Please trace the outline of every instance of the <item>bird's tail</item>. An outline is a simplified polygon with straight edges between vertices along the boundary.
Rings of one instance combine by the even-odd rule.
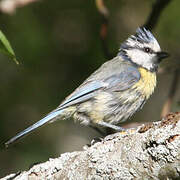
[[[44,125],[49,122],[53,119],[60,115],[62,113],[63,109],[59,109],[61,110],[53,111],[50,113],[45,117],[37,122],[31,126],[27,128],[21,132],[19,133],[4,144],[6,145],[4,146],[8,147],[8,146],[24,136],[30,133],[36,129]]]

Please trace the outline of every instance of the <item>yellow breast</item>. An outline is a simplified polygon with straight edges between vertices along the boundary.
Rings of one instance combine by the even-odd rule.
[[[136,89],[142,93],[142,95],[144,95],[147,100],[154,91],[155,86],[156,88],[156,74],[155,72],[151,72],[143,68],[140,68],[138,69],[141,75],[141,77],[139,81],[137,81],[139,82],[135,84],[134,87]]]

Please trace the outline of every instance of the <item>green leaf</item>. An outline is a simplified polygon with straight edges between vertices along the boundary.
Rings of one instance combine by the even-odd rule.
[[[17,65],[18,64],[19,64],[18,60],[17,60],[14,52],[9,42],[6,37],[2,32],[0,29],[0,45],[1,43],[0,48],[0,52],[1,52],[6,55],[13,59]]]

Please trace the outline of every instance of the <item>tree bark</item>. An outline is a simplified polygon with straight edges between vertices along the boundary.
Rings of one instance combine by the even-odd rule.
[[[52,179],[50,180],[58,179],[66,180],[70,179],[75,180],[112,180],[145,179],[172,179],[180,177],[180,113],[171,113],[165,117],[162,121],[147,124],[142,126],[135,130],[128,130],[124,132],[113,134],[106,137],[99,142],[94,143],[89,147],[85,146],[83,151],[62,154],[59,158],[53,159],[49,159],[49,161],[34,166],[27,171],[16,174],[8,175],[0,180],[7,180],[10,178],[17,180],[21,180],[28,179],[32,180],[37,179]]]

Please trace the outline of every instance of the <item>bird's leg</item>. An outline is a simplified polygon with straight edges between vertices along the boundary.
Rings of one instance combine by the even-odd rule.
[[[124,132],[127,130],[119,126],[114,125],[104,122],[98,122],[98,125],[102,126],[104,129],[105,127],[105,131],[103,131],[97,127],[92,125],[88,125],[95,130],[104,137],[106,136],[115,133],[112,131],[119,132]],[[91,145],[96,144],[94,143],[98,142],[102,141],[102,138],[101,138],[97,137],[99,138],[95,138],[91,141]]]
[[[126,131],[126,129],[119,126],[113,125],[109,123],[105,122],[98,122],[99,125],[107,128],[110,128],[116,131],[117,132],[122,132]]]

